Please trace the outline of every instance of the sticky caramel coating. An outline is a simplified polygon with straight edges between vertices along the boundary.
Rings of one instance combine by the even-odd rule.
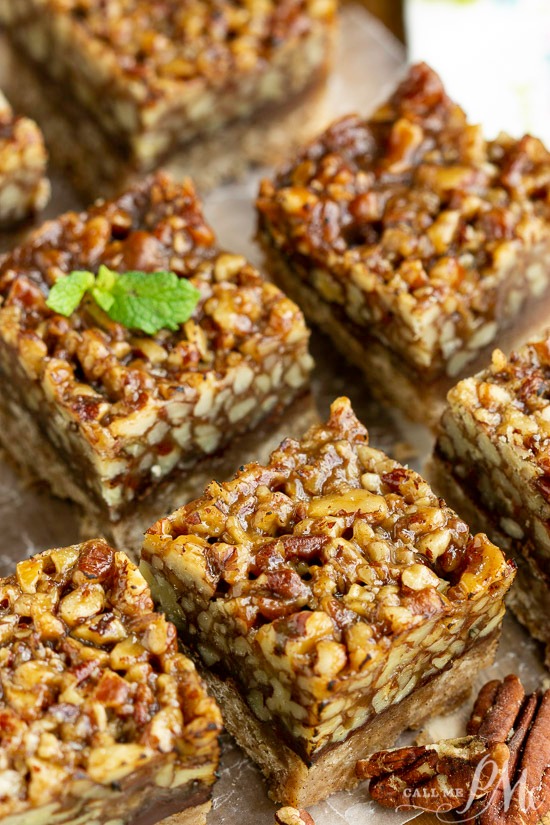
[[[347,398],[333,403],[328,423],[311,429],[301,442],[287,439],[266,466],[246,465],[229,483],[212,482],[202,498],[183,507],[148,531],[142,553],[148,572],[158,581],[160,600],[182,626],[207,663],[239,678],[252,708],[262,719],[283,718],[295,737],[307,740],[308,755],[328,742],[343,739],[353,727],[406,696],[416,685],[445,666],[468,646],[497,629],[503,614],[502,598],[515,574],[499,550],[482,533],[475,536],[417,473],[409,470],[368,445],[368,434],[355,416]],[[283,687],[268,693],[277,678]]]
[[[308,333],[300,310],[240,256],[220,251],[191,183],[178,184],[159,173],[112,201],[99,202],[84,213],[69,212],[33,233],[27,241],[0,260],[0,341],[3,372],[11,375],[10,382],[21,403],[39,413],[49,403],[53,408],[44,426],[53,430],[51,437],[76,464],[91,453],[93,466],[80,473],[114,511],[169,472],[181,461],[214,452],[236,432],[242,432],[291,397],[306,382],[312,363],[307,351]],[[90,297],[68,318],[51,311],[46,304],[49,288],[72,270],[97,270],[102,263],[119,272],[169,270],[190,281],[202,294],[191,318],[175,332],[164,330],[151,337],[111,321]],[[23,389],[23,380],[33,385]]]
[[[180,783],[185,772],[197,771],[197,778],[212,783],[218,758],[218,737],[222,721],[215,703],[207,695],[190,660],[178,652],[175,628],[160,614],[155,614],[149,588],[140,573],[124,554],[113,551],[102,539],[79,545],[47,551],[17,564],[16,574],[0,581],[0,817],[54,804],[62,809],[75,803],[73,797],[96,786],[94,799],[106,797],[122,783],[128,791],[128,817],[134,810],[131,789],[136,780],[158,789],[163,768],[165,790]],[[115,793],[113,806],[120,802]]]
[[[543,243],[548,253],[550,156],[540,141],[528,135],[519,141],[502,134],[494,141],[484,139],[480,126],[469,124],[462,109],[448,97],[438,76],[424,64],[414,66],[391,98],[368,119],[355,114],[338,120],[272,180],[263,180],[257,203],[262,234],[297,276],[308,281],[325,300],[392,349],[414,369],[431,379],[440,374],[457,375],[474,353],[494,339],[499,326],[517,314],[527,295],[541,295],[549,282],[539,261],[522,259],[522,252]],[[523,275],[512,273],[514,265]]]

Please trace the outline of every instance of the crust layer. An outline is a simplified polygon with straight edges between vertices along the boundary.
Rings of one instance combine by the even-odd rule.
[[[418,728],[427,717],[450,712],[460,705],[470,693],[473,680],[479,670],[492,664],[496,651],[497,639],[493,636],[484,640],[455,661],[452,667],[431,680],[402,701],[379,715],[366,726],[357,730],[343,743],[326,751],[312,766],[308,766],[295,752],[281,742],[270,725],[261,722],[253,715],[233,682],[219,677],[206,670],[202,675],[221,708],[226,728],[250,757],[259,765],[267,779],[270,797],[276,802],[297,807],[307,807],[338,791],[353,788],[358,782],[355,771],[356,761],[373,752],[391,747],[401,732],[408,728]]]

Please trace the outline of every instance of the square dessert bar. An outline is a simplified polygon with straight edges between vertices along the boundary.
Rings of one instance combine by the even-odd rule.
[[[523,347],[508,358],[499,350],[495,350],[490,366],[482,372],[457,384],[449,394],[433,459],[434,484],[471,523],[484,530],[516,559],[518,566],[517,581],[509,596],[509,603],[518,618],[535,637],[547,645],[547,662],[550,667],[550,333],[544,337]]]
[[[202,497],[161,520],[146,533],[141,567],[158,599],[188,645],[201,658],[209,685],[220,703],[227,728],[263,770],[275,800],[298,806],[309,804],[356,783],[355,764],[360,756],[391,744],[403,730],[463,700],[478,669],[492,660],[504,611],[503,598],[514,577],[514,567],[484,535],[471,535],[468,528],[417,473],[404,467],[369,446],[367,430],[357,420],[346,398],[333,403],[328,423],[311,428],[300,442],[287,438],[265,466],[249,463],[229,483],[212,482]]]
[[[0,228],[6,228],[34,215],[45,207],[50,197],[50,185],[46,176],[47,156],[42,135],[37,125],[31,119],[16,116],[4,95],[0,91]]]
[[[35,80],[42,93],[53,93],[59,114],[70,112],[75,131],[66,134],[64,150],[74,164],[79,142],[85,141],[76,172],[86,187],[107,188],[122,187],[129,175],[172,164],[183,164],[186,173],[198,173],[202,180],[233,172],[243,157],[256,161],[272,151],[288,149],[297,129],[311,137],[311,126],[298,109],[321,89],[327,71],[335,26],[337,0],[253,0],[249,2],[226,0],[161,0],[130,0],[105,6],[104,0],[0,0],[0,21],[5,26],[16,51],[23,52],[35,70]],[[28,92],[12,76],[13,94],[29,102]],[[41,123],[48,111],[39,108],[33,113]],[[98,151],[97,141],[102,140],[102,151]]]
[[[469,363],[481,355],[511,327],[517,335],[528,310],[539,305],[550,284],[550,155],[539,140],[527,136],[518,141],[502,134],[494,141],[485,140],[479,126],[469,124],[463,111],[448,98],[438,76],[424,64],[413,66],[392,97],[367,120],[353,114],[336,122],[273,178],[262,182],[258,198],[259,232],[276,278],[301,305],[307,316],[330,334],[338,348],[364,370],[373,391],[416,418],[436,422],[446,392]]]
[[[140,572],[123,553],[116,552],[100,539],[44,552],[18,564],[15,575],[0,580],[0,820],[8,825],[82,825],[86,823],[101,825],[152,825],[161,821],[175,825],[204,825],[219,758],[220,714],[214,699],[210,698],[191,661],[178,651],[175,627],[154,611],[150,591]]]
[[[25,243],[0,259],[0,373],[3,389],[0,405],[0,439],[11,456],[34,477],[47,481],[57,494],[77,501],[99,530],[120,544],[140,543],[146,527],[173,506],[164,480],[179,485],[177,496],[197,495],[213,472],[209,465],[207,477],[190,471],[204,456],[223,453],[224,447],[239,434],[248,433],[262,420],[277,414],[303,390],[313,363],[307,349],[309,334],[299,309],[241,257],[219,250],[190,182],[179,185],[159,173],[111,202],[99,202],[84,213],[67,213],[32,233]],[[69,318],[55,313],[45,304],[51,286],[73,270],[97,270],[103,264],[117,272],[169,270],[191,282],[202,295],[190,319],[174,331],[162,330],[154,336],[134,331],[112,321],[93,300],[85,300]]]

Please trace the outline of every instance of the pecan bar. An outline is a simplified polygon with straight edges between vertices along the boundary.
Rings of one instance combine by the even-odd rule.
[[[10,70],[10,91],[27,107],[31,100],[26,85],[37,85],[36,108],[27,109],[54,138],[57,117],[73,126],[65,135],[62,152],[68,157],[81,187],[102,194],[124,186],[137,174],[162,166],[182,170],[212,184],[220,176],[233,175],[239,162],[282,158],[294,139],[293,128],[312,136],[311,124],[298,109],[321,90],[328,66],[335,24],[336,0],[260,0],[245,3],[226,0],[196,0],[182,4],[179,0],[133,0],[108,6],[100,0],[0,0],[0,20],[6,27],[15,52],[23,53],[34,70],[34,81],[23,86]],[[53,99],[57,105],[48,114],[48,102]],[[56,161],[58,146],[50,140]]]
[[[353,114],[336,122],[271,180],[263,180],[258,197],[259,231],[275,276],[302,306],[307,316],[330,335],[339,349],[365,371],[371,390],[418,419],[435,421],[446,391],[471,361],[481,356],[508,328],[520,335],[518,324],[529,308],[539,305],[550,284],[550,212],[549,207],[550,155],[539,141],[529,136],[517,141],[503,134],[493,141],[485,140],[479,127],[467,122],[464,112],[448,98],[438,76],[424,64],[414,66],[392,97],[367,120]]]
[[[444,413],[432,463],[435,485],[469,521],[485,531],[517,560],[519,577],[510,595],[510,607],[535,638],[545,642],[550,663],[550,458],[550,333],[542,338],[526,345],[508,358],[499,350],[495,350],[489,368],[461,382],[448,394],[448,405]]]
[[[193,664],[178,649],[175,627],[154,611],[149,586],[124,553],[116,552],[100,539],[82,544],[46,551],[18,564],[15,575],[0,580],[0,819],[7,825],[72,825],[125,825],[151,825],[165,819],[168,825],[204,825],[219,758],[220,713],[214,700],[208,696]]]
[[[76,500],[100,529],[119,544],[129,544],[153,522],[171,505],[169,481],[181,487],[177,495],[197,494],[206,481],[190,469],[206,456],[223,454],[224,447],[239,434],[245,434],[269,416],[273,417],[301,393],[313,364],[307,350],[308,332],[299,309],[240,256],[220,251],[190,183],[176,184],[160,173],[112,201],[100,202],[82,214],[68,213],[38,229],[20,246],[0,259],[0,374],[4,385],[0,405],[0,440],[21,467],[50,484],[56,494]],[[202,295],[191,319],[174,332],[162,330],[153,337],[133,331],[110,320],[93,300],[85,301],[69,318],[54,313],[45,305],[50,286],[73,270],[97,270],[102,263],[119,272],[169,270],[191,281]]]
[[[513,567],[484,535],[475,536],[418,475],[369,446],[367,430],[357,420],[346,398],[333,403],[328,423],[311,428],[300,442],[287,439],[265,465],[249,464],[227,483],[212,482],[202,497],[160,521],[147,532],[142,552],[143,570],[165,610],[178,625],[188,645],[200,656],[230,732],[264,771],[275,800],[300,808],[356,783],[355,762],[359,756],[393,743],[402,730],[462,699],[477,669],[492,659],[504,611],[503,598],[514,577]]]
[[[50,185],[46,175],[47,156],[42,135],[36,124],[26,117],[17,117],[2,93],[0,91],[0,228],[6,228],[34,215],[45,207],[50,197]]]

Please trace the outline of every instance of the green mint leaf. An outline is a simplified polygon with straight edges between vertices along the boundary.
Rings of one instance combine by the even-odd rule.
[[[109,314],[109,312],[114,302],[113,295],[108,291],[101,289],[96,286],[92,286],[91,293],[97,303],[105,313]]]
[[[177,330],[179,326],[190,318],[200,298],[200,292],[186,279],[177,277],[173,272],[162,271],[150,273],[136,271],[119,274],[102,265],[99,269],[97,276],[85,271],[75,271],[58,281],[51,290],[46,304],[53,310],[67,316],[71,315],[78,307],[85,293],[89,291],[100,308],[113,320],[131,329],[138,329],[148,334],[155,334],[162,329]]]
[[[107,292],[111,292],[117,278],[120,277],[117,273],[111,270],[105,265],[100,265],[95,284],[98,289]]]
[[[112,301],[110,305],[103,292],[109,283],[109,274],[102,272],[102,285],[98,275],[97,288],[103,285],[103,289],[93,289],[94,296],[107,313],[111,319],[131,329],[139,329],[148,334],[155,334],[162,329],[177,330],[181,324],[189,320],[200,298],[200,293],[186,278],[178,278],[175,273],[163,271],[151,273],[136,271],[121,274],[109,273],[113,276],[109,291]]]
[[[55,312],[65,316],[69,316],[76,310],[85,294],[88,289],[93,286],[95,279],[93,273],[86,271],[73,271],[68,275],[58,280],[53,286],[46,301],[46,305]]]

